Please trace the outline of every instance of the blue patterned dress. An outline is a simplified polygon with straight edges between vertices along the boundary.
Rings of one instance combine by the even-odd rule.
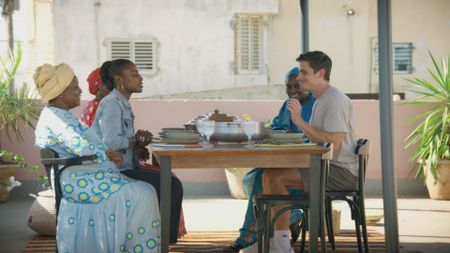
[[[85,253],[116,252],[159,252],[160,236],[160,218],[156,192],[152,186],[144,182],[135,181],[120,174],[115,165],[106,157],[104,145],[94,132],[84,125],[70,112],[62,109],[51,107],[45,107],[42,112],[36,128],[36,146],[50,148],[57,152],[60,157],[70,157],[96,154],[97,161],[87,164],[72,166],[62,172],[61,179],[61,184],[63,195],[58,216],[57,243],[59,252],[81,252]]]

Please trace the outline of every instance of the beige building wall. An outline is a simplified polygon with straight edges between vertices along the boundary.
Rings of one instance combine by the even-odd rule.
[[[279,14],[273,15],[269,17],[268,22],[268,63],[269,83],[270,85],[279,84],[284,84],[285,80],[284,79],[285,74],[293,67],[298,66],[297,62],[295,60],[299,54],[301,42],[300,37],[300,20],[299,13],[300,9],[298,1],[286,0],[280,0]],[[286,94],[282,94],[284,98]]]
[[[347,93],[357,93],[378,92],[378,74],[373,71],[373,47],[377,42],[377,0],[341,0],[337,1],[327,0],[310,1],[310,50],[321,50],[327,53],[333,59],[332,83]],[[446,59],[450,52],[450,0],[392,0],[392,43],[412,43],[413,47],[412,58],[413,70],[411,74],[393,74],[394,91],[403,92],[407,82],[403,79],[415,76],[430,78],[427,69],[432,65],[428,53],[428,49],[437,57],[442,56]],[[299,23],[299,7],[297,1],[280,0],[280,13],[271,18],[269,46],[269,79],[271,84],[282,83],[282,78],[289,66],[288,62],[300,52],[301,39]],[[347,15],[348,10],[353,10],[355,15]]]
[[[245,13],[250,12],[265,13],[265,33],[267,37],[266,67],[269,77],[263,82],[234,83],[229,70],[232,62],[231,14],[219,22],[223,26],[213,26],[218,35],[210,36],[218,38],[224,43],[213,46],[221,49],[214,52],[222,55],[216,59],[228,59],[212,65],[222,71],[227,70],[227,74],[218,75],[216,71],[205,71],[209,74],[198,74],[211,65],[210,58],[207,58],[208,63],[201,62],[196,58],[199,71],[187,71],[178,82],[170,82],[170,92],[157,98],[170,97],[181,92],[180,98],[200,99],[209,98],[227,99],[231,98],[248,99],[283,99],[285,96],[283,86],[285,73],[292,67],[297,65],[295,59],[301,51],[300,9],[298,1],[286,0],[279,0],[262,3],[244,5],[243,1],[227,7],[222,6],[222,11]],[[373,71],[373,47],[377,41],[377,0],[310,0],[310,50],[323,50],[333,58],[332,83],[347,93],[379,92],[378,74]],[[18,75],[17,83],[27,82],[32,85],[32,74],[36,66],[46,62],[51,63],[68,62],[73,65],[80,79],[84,80],[97,61],[104,61],[104,45],[101,45],[102,59],[95,59],[95,40],[88,35],[94,26],[93,15],[94,2],[86,1],[82,5],[89,5],[89,19],[84,8],[78,16],[72,7],[81,5],[78,1],[20,0],[21,10],[15,13],[15,22],[27,23],[27,25],[16,24],[16,38],[20,38],[24,43],[23,65]],[[414,76],[429,78],[427,70],[431,65],[427,50],[428,48],[436,57],[447,56],[450,52],[450,0],[392,0],[392,42],[412,43],[413,47],[412,59],[414,71],[409,75],[393,74],[394,91],[404,91],[405,79]],[[166,88],[163,81],[170,76],[162,71],[160,77],[147,82],[155,90]],[[173,64],[167,63],[174,59],[171,55],[171,47],[163,47],[161,52],[168,57],[160,59],[172,70]],[[74,37],[83,39],[69,40],[60,37],[55,26],[70,34],[78,32]],[[71,20],[72,27],[57,24],[60,20]],[[198,52],[211,51],[202,44],[197,48]],[[161,27],[163,36],[178,33],[173,30],[169,34]],[[135,34],[142,34],[142,27],[135,27]],[[196,29],[205,28],[205,23],[198,22]],[[108,9],[105,4],[103,14],[110,18]],[[188,66],[192,63],[179,62],[177,66]],[[354,10],[354,15],[347,15],[348,10]],[[54,44],[57,41],[72,41],[65,43]],[[211,8],[219,6],[208,3]],[[83,96],[89,97],[86,89]],[[154,1],[153,3],[159,6],[160,2]],[[84,55],[78,52],[91,52]],[[188,9],[177,5],[182,10]],[[86,19],[90,25],[85,25]],[[67,19],[68,14],[73,18]]]
[[[368,92],[369,60],[368,10],[369,11],[368,1],[352,0],[347,1],[310,1],[310,50],[321,50],[327,53],[333,59],[333,67],[331,77],[331,82],[338,87],[347,93],[355,93]],[[346,15],[349,10],[354,10],[354,15]]]
[[[52,0],[27,0],[31,7],[28,10],[28,24],[29,30],[28,34],[29,56],[28,68],[32,73],[36,67],[44,62],[52,64],[54,57],[53,27]]]
[[[392,31],[393,42],[412,42],[414,47],[413,54],[413,64],[414,70],[411,75],[394,75],[394,89],[397,90],[403,89],[406,82],[403,78],[409,78],[413,76],[418,77],[422,77],[430,80],[432,79],[427,70],[432,64],[427,50],[431,51],[435,57],[444,57],[445,60],[450,54],[450,0],[393,0],[392,5],[393,13],[392,18],[393,22]]]

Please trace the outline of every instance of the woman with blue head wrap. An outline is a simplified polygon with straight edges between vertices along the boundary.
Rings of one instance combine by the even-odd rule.
[[[312,94],[301,88],[301,85],[297,79],[300,72],[298,67],[294,67],[287,73],[285,78],[286,92],[289,98],[285,100],[277,116],[273,118],[271,128],[275,130],[284,130],[287,132],[300,132],[299,128],[291,122],[291,116],[287,108],[288,101],[292,98],[297,98],[302,105],[302,109],[301,116],[305,121],[309,121],[311,114],[313,105],[316,99]],[[255,243],[257,238],[256,221],[253,210],[253,195],[263,192],[262,185],[262,175],[263,169],[256,168],[249,172],[243,179],[244,190],[249,197],[247,209],[243,226],[240,230],[240,235],[231,246],[227,247],[224,251],[231,252],[238,252],[241,248],[245,248]],[[295,234],[292,237],[296,240],[298,236],[298,230],[294,229],[299,220],[301,217],[301,210],[293,210],[291,217],[291,227]],[[291,195],[302,193],[298,190],[290,190]]]

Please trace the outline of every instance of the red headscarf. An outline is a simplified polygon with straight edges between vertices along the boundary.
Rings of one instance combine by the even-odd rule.
[[[87,79],[87,80],[89,87],[89,92],[95,96],[98,91],[98,90],[102,85],[103,84],[100,76],[100,68],[97,68],[91,72]]]

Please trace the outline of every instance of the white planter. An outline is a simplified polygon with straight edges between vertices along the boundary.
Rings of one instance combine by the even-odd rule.
[[[243,189],[242,178],[253,168],[226,168],[225,170],[225,174],[227,179],[228,187],[231,194],[234,198],[241,199],[247,199],[247,197]]]
[[[39,193],[32,205],[29,211],[27,225],[33,230],[39,234],[43,235],[52,236],[56,235],[56,216],[55,199],[51,190],[47,190]]]

